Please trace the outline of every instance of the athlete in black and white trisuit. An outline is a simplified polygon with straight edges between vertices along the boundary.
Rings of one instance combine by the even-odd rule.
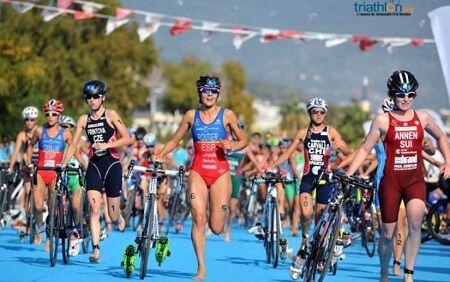
[[[91,211],[90,224],[92,235],[93,255],[89,258],[91,262],[98,262],[100,257],[99,239],[100,235],[100,213],[102,202],[102,193],[105,192],[107,198],[108,212],[112,221],[118,221],[120,218],[120,201],[122,182],[122,167],[119,160],[118,149],[128,145],[131,141],[126,128],[117,112],[110,109],[106,109],[103,105],[105,98],[106,90],[106,86],[102,81],[94,80],[86,83],[83,91],[85,99],[89,107],[89,114],[81,116],[78,121],[74,139],[63,161],[63,166],[65,166],[72,156],[82,135],[83,130],[85,130],[90,148],[89,155],[89,162],[86,174],[86,188]],[[119,223],[119,228],[123,229],[125,226],[123,219]],[[118,137],[118,132],[121,137]]]

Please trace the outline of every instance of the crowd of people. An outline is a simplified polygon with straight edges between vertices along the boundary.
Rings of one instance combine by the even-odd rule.
[[[220,107],[218,102],[221,88],[220,78],[211,74],[202,75],[196,82],[199,107],[186,112],[173,136],[163,145],[155,134],[141,127],[127,126],[116,111],[106,107],[108,89],[103,81],[93,80],[85,83],[82,95],[90,111],[77,119],[64,115],[64,104],[54,98],[44,104],[45,124],[38,125],[39,109],[31,105],[22,110],[24,126],[13,142],[9,137],[2,140],[0,159],[9,174],[20,168],[23,172],[23,191],[18,210],[11,225],[23,232],[24,216],[27,212],[33,212],[36,218],[38,231],[33,243],[41,245],[43,232],[48,231],[45,215],[49,213],[57,173],[51,170],[40,170],[41,167],[83,167],[86,172],[83,187],[79,183],[79,174],[69,174],[68,185],[76,220],[72,233],[71,255],[78,254],[80,241],[78,232],[82,203],[82,193],[86,193],[90,209],[90,227],[92,246],[91,263],[99,263],[101,258],[100,243],[111,229],[123,230],[129,226],[122,209],[128,198],[129,181],[123,181],[124,172],[133,160],[139,165],[148,166],[152,162],[162,162],[165,168],[184,166],[189,173],[187,189],[192,221],[191,237],[197,260],[196,280],[204,280],[206,276],[205,246],[208,233],[223,234],[226,242],[232,241],[232,226],[236,219],[241,223],[245,215],[240,207],[246,179],[254,176],[263,177],[268,172],[276,172],[286,179],[296,179],[292,183],[276,185],[277,199],[282,227],[289,227],[292,237],[301,234],[298,251],[293,257],[292,271],[300,270],[311,239],[311,226],[318,221],[332,194],[330,180],[333,169],[344,169],[348,176],[356,175],[373,181],[377,195],[375,203],[379,212],[379,226],[381,237],[378,243],[378,253],[380,260],[380,281],[388,281],[389,265],[393,254],[393,274],[401,276],[400,265],[404,253],[404,281],[412,281],[416,259],[420,246],[420,230],[428,196],[438,189],[447,193],[447,188],[436,184],[439,178],[446,179],[450,177],[450,150],[446,135],[433,121],[427,112],[413,109],[413,104],[418,95],[418,82],[412,73],[403,70],[394,72],[388,79],[387,87],[388,96],[381,106],[364,141],[356,148],[350,149],[337,129],[325,122],[329,108],[326,100],[318,97],[309,100],[306,106],[310,121],[307,127],[299,129],[296,135],[284,138],[254,132],[247,138],[248,129],[232,110]],[[161,231],[172,188],[170,181],[164,180],[158,190],[158,210]],[[148,184],[148,175],[137,175],[139,188],[144,192]],[[291,248],[284,237],[280,239],[281,255],[286,257]],[[249,230],[262,240],[265,234],[260,223]],[[27,211],[25,203],[31,189],[34,201],[34,211]],[[259,184],[258,201],[263,202],[266,196],[265,184]],[[143,211],[142,193],[134,208]],[[37,183],[33,183],[31,173],[37,167]],[[182,222],[177,222],[176,231],[183,229]],[[48,239],[45,249],[49,251]]]

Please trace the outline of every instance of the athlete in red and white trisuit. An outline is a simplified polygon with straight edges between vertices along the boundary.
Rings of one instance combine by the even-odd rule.
[[[204,280],[206,275],[205,256],[205,233],[207,217],[208,198],[209,200],[209,227],[217,236],[223,232],[232,190],[230,174],[225,152],[242,150],[248,144],[245,134],[238,126],[237,116],[230,110],[221,108],[216,105],[220,89],[220,82],[218,77],[207,74],[200,77],[197,83],[197,87],[201,108],[189,110],[184,116],[176,132],[161,151],[153,156],[153,161],[159,161],[174,149],[190,128],[192,128],[195,150],[194,159],[189,178],[189,184],[190,202],[193,222],[192,231],[192,240],[197,258],[198,268],[194,280]],[[231,130],[236,141],[227,140],[228,130]]]
[[[406,209],[408,225],[408,236],[405,248],[405,258],[404,281],[412,281],[413,277],[415,260],[418,252],[421,240],[421,225],[425,209],[425,185],[422,170],[422,144],[424,129],[436,139],[440,149],[445,158],[445,165],[441,168],[445,178],[450,178],[450,151],[448,142],[445,135],[436,125],[426,111],[416,111],[411,107],[416,95],[418,84],[415,78],[409,71],[395,71],[387,81],[388,93],[393,100],[396,108],[390,112],[377,115],[374,120],[364,143],[359,149],[346,174],[351,176],[364,161],[379,139],[383,140],[387,155],[384,173],[379,190],[379,195],[382,217],[382,237],[379,243],[378,250],[381,266],[380,281],[388,281],[388,273],[389,263],[392,252],[392,239],[395,228],[399,207],[402,199],[406,204]]]

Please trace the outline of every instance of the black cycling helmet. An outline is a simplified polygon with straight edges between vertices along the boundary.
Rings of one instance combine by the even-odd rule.
[[[106,94],[107,89],[106,84],[99,80],[92,80],[90,81],[89,81],[85,84],[83,89],[83,93],[85,96],[90,95],[100,95],[102,96]]]
[[[401,71],[395,71],[389,78],[387,82],[388,94],[391,98],[395,98],[395,93],[402,93],[415,92],[419,85],[418,82],[413,74],[408,71],[404,70],[399,70]]]
[[[139,140],[143,140],[144,136],[148,133],[147,132],[144,127],[139,127],[134,134],[136,139],[136,140],[141,141]]]
[[[210,88],[218,90],[220,90],[221,86],[220,79],[216,76],[212,74],[204,74],[203,76],[202,74],[196,82],[197,90],[200,94],[202,88],[207,87],[205,88]]]

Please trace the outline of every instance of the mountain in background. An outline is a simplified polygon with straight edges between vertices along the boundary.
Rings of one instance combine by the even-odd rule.
[[[417,107],[448,108],[448,99],[441,67],[435,43],[417,47],[409,46],[398,48],[390,54],[378,44],[367,52],[361,52],[356,44],[349,42],[327,49],[322,41],[314,41],[297,43],[287,40],[281,40],[262,44],[256,36],[244,43],[240,50],[234,50],[231,34],[217,34],[207,43],[203,44],[200,31],[192,30],[174,37],[170,36],[167,27],[161,27],[153,37],[156,44],[160,49],[163,59],[178,60],[188,53],[208,61],[218,68],[224,60],[237,59],[245,66],[250,83],[247,90],[259,98],[266,98],[277,103],[294,99],[297,94],[302,98],[317,96],[325,97],[332,102],[339,103],[363,98],[362,82],[365,76],[369,79],[366,95],[375,107],[385,98],[386,79],[394,70],[407,69],[415,74],[420,83]],[[215,0],[155,0],[149,1],[123,0],[123,6],[153,12],[201,20],[247,26],[322,32],[394,37],[433,38],[427,13],[437,7],[448,5],[449,1],[441,0],[414,1],[410,0],[387,0],[401,3],[413,7],[415,11],[413,16],[370,17],[357,16],[354,10],[354,3],[385,2],[366,0],[321,1],[307,0],[302,1],[288,0],[271,1],[253,0],[242,1],[234,0],[223,1]]]

